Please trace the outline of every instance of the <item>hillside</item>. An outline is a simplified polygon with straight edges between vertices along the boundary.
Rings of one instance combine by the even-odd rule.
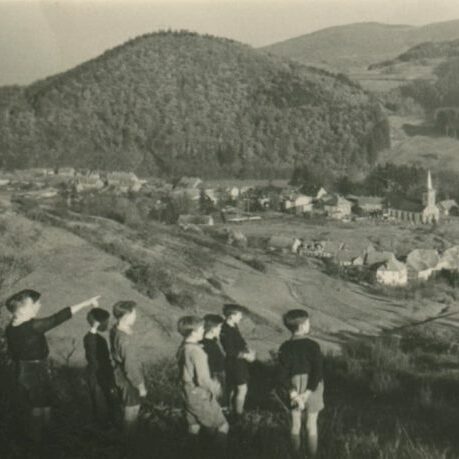
[[[134,170],[143,174],[177,175],[193,173],[208,177],[227,176],[289,176],[294,163],[315,160],[332,169],[344,170],[351,166],[364,169],[375,162],[379,150],[388,145],[388,125],[377,103],[349,80],[261,53],[249,47],[232,41],[184,32],[162,32],[137,38],[70,71],[22,88],[3,88],[0,93],[0,167],[12,167],[73,165],[79,167]]]
[[[447,21],[449,22],[436,23],[418,27],[403,25],[392,25],[376,23],[360,23],[328,28],[268,46],[263,49],[271,53],[296,60],[309,65],[315,65],[345,72],[364,68],[372,64],[394,58],[411,47],[423,42],[432,41],[445,41],[459,38],[459,20]]]

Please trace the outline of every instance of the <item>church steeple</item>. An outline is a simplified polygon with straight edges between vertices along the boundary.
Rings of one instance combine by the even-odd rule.
[[[431,172],[432,171],[428,170],[427,183],[427,189],[428,191],[433,190],[431,174]]]
[[[424,192],[423,200],[423,204],[427,207],[435,207],[436,205],[436,191],[433,186],[432,181],[431,172],[429,169],[427,176],[427,189],[425,194]]]

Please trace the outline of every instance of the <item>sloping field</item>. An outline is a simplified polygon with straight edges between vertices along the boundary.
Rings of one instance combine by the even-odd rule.
[[[101,306],[108,308],[116,301],[122,299],[133,299],[139,303],[139,317],[137,325],[138,348],[145,362],[172,355],[180,339],[174,328],[178,316],[191,313],[220,312],[223,302],[236,301],[248,306],[252,313],[243,326],[244,332],[262,360],[288,336],[281,327],[281,315],[290,308],[305,307],[311,311],[314,325],[314,336],[321,341],[326,349],[336,350],[344,338],[356,334],[376,334],[384,328],[389,328],[414,320],[419,320],[436,315],[444,309],[445,304],[428,301],[406,302],[378,297],[370,294],[363,287],[330,277],[313,264],[299,260],[289,255],[272,257],[260,252],[255,253],[266,266],[266,272],[262,273],[236,259],[237,253],[232,249],[227,251],[205,236],[195,239],[171,227],[156,225],[149,228],[151,237],[140,239],[138,234],[119,224],[102,219],[93,219],[92,223],[73,222],[68,220],[57,222],[60,227],[41,226],[41,235],[28,252],[33,260],[33,271],[14,286],[14,290],[21,288],[35,288],[43,292],[43,314],[54,312],[63,306],[75,303],[97,294],[102,295]],[[174,287],[191,294],[195,301],[193,305],[180,307],[171,303],[161,292],[152,299],[142,294],[125,275],[133,260],[140,259],[173,274]],[[78,365],[83,363],[82,338],[88,327],[82,314],[49,334],[52,356],[58,361]],[[111,253],[100,249],[103,235],[105,248],[110,247]],[[123,252],[116,256],[114,247],[122,247]],[[208,278],[214,279],[218,289],[209,284]],[[84,237],[73,234],[77,229]],[[8,218],[23,219],[12,215]]]

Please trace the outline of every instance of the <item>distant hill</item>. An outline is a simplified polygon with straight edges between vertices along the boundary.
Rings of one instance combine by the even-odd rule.
[[[411,48],[394,59],[371,65],[370,70],[399,64],[400,63],[413,62],[421,60],[427,64],[426,60],[446,58],[459,57],[459,39],[455,40],[436,42],[425,42]]]
[[[332,170],[365,169],[375,162],[379,151],[389,145],[388,121],[378,104],[350,80],[263,53],[233,41],[185,32],[162,32],[139,37],[74,69],[23,88],[0,88],[0,167],[54,166],[65,165],[96,168],[133,170],[143,174],[197,174],[208,177],[230,176],[251,177],[288,176],[296,163],[314,162]]]
[[[404,25],[392,25],[376,23],[360,23],[328,28],[268,46],[262,49],[271,53],[296,60],[309,65],[314,65],[345,72],[365,68],[372,64],[392,59],[419,43],[430,41],[445,41],[459,38],[459,19],[451,21],[431,24],[419,27]]]

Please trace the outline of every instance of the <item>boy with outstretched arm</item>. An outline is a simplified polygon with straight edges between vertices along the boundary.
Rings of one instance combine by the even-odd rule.
[[[244,411],[244,407],[248,389],[249,375],[249,363],[255,361],[255,352],[249,349],[246,342],[242,336],[238,326],[247,310],[243,306],[235,304],[225,304],[223,310],[223,314],[225,318],[221,331],[221,343],[226,354],[225,369],[226,367],[226,381],[228,389],[230,393],[230,403],[232,403],[234,411],[237,416],[241,416]]]
[[[302,418],[304,411],[306,414],[306,430],[308,443],[307,447],[310,457],[316,457],[318,446],[318,433],[317,424],[318,414],[324,407],[323,393],[324,389],[323,380],[323,357],[318,343],[306,337],[310,330],[310,323],[307,311],[299,309],[287,311],[283,318],[284,325],[292,334],[290,339],[282,344],[279,350],[279,361],[284,381],[286,381],[289,391],[291,414],[291,441],[294,452],[299,455],[301,450],[301,438]]]
[[[44,432],[49,423],[54,396],[51,385],[48,362],[49,348],[45,334],[49,331],[67,321],[75,314],[86,307],[97,306],[99,297],[95,297],[74,306],[67,307],[52,315],[44,318],[36,318],[41,306],[40,300],[41,294],[34,290],[27,289],[14,294],[6,300],[6,307],[12,315],[12,319],[6,330],[6,337],[9,354],[16,365],[17,373],[17,381],[31,408],[30,425],[30,431],[34,440],[40,442]]]
[[[129,448],[136,432],[141,402],[141,399],[147,395],[141,363],[133,347],[133,327],[136,321],[137,316],[136,311],[136,303],[133,301],[119,301],[113,305],[113,314],[117,322],[110,332],[110,337],[111,353],[114,366],[114,370],[115,382],[121,397],[123,409],[123,422]]]
[[[221,389],[218,381],[212,379],[210,375],[207,356],[201,345],[204,333],[204,323],[201,318],[194,316],[186,316],[179,319],[177,327],[178,331],[184,339],[178,350],[177,356],[182,393],[189,433],[196,448],[197,437],[202,427],[214,432],[222,453],[223,453],[229,428],[227,421],[217,400],[218,395]]]
[[[87,369],[87,380],[94,414],[95,418],[99,424],[105,425],[110,422],[115,423],[117,419],[116,414],[116,404],[114,394],[114,378],[113,369],[110,358],[110,354],[107,342],[102,333],[107,331],[109,323],[110,313],[102,308],[92,308],[87,315],[87,320],[91,328],[85,336],[83,340],[86,359],[88,364]]]
[[[213,379],[219,382],[221,388],[221,392],[218,398],[221,405],[225,406],[226,377],[225,376],[225,355],[223,350],[219,341],[221,330],[224,320],[220,315],[212,314],[207,314],[204,318],[204,338],[202,341],[203,350],[207,353],[210,374]]]

